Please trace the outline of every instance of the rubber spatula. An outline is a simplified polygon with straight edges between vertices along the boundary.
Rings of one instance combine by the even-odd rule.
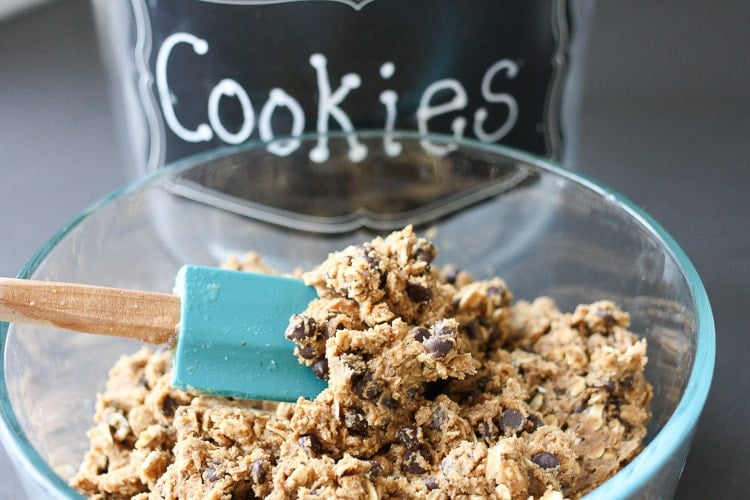
[[[55,327],[74,331],[134,338],[152,344],[174,344],[173,385],[181,389],[231,397],[294,402],[300,396],[312,399],[326,387],[326,382],[318,378],[309,367],[300,364],[294,355],[294,344],[283,335],[291,315],[302,312],[317,295],[314,288],[297,279],[210,267],[186,266],[181,268],[175,280],[174,295],[66,283],[0,278],[0,320]]]

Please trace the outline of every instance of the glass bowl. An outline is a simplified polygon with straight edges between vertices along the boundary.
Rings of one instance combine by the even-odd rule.
[[[669,498],[675,490],[712,378],[715,352],[713,319],[706,293],[696,270],[672,238],[650,217],[612,190],[536,157],[499,146],[435,136],[423,137],[407,133],[362,133],[357,136],[305,137],[218,151],[184,160],[114,192],[62,228],[26,265],[19,277],[170,292],[178,268],[185,263],[216,265],[230,256],[254,249],[272,266],[284,271],[310,267],[322,261],[328,253],[413,222],[418,233],[428,233],[439,249],[438,263],[451,263],[481,278],[502,276],[518,300],[551,295],[564,312],[595,299],[613,299],[631,314],[632,330],[648,338],[649,358],[646,375],[654,387],[653,413],[644,450],[627,466],[585,498]],[[96,393],[101,390],[109,368],[120,355],[137,351],[139,342],[0,322],[3,362],[0,383],[1,436],[31,498],[75,498],[79,495],[67,486],[89,444],[84,434],[91,424]]]

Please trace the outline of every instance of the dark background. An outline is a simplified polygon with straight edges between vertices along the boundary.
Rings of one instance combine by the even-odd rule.
[[[694,263],[706,285],[716,320],[718,351],[715,378],[676,498],[750,498],[750,430],[746,424],[750,412],[748,356],[750,336],[744,323],[750,303],[750,211],[746,200],[750,179],[747,145],[750,141],[750,2],[683,0],[599,2],[571,0],[576,12],[592,11],[590,36],[581,42],[566,103],[567,151],[564,163],[614,188],[650,213],[674,236]],[[18,272],[28,257],[74,215],[129,178],[130,172],[117,155],[115,120],[87,0],[61,0],[0,22],[0,275],[11,276]],[[0,498],[23,498],[17,477],[0,449]]]

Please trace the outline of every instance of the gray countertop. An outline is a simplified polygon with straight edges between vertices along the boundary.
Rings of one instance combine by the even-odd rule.
[[[750,164],[746,150],[750,137],[750,29],[750,2],[671,1],[601,2],[595,10],[582,73],[578,118],[565,163],[614,188],[646,210],[667,229],[687,253],[704,279],[715,314],[718,354],[713,386],[677,493],[678,498],[750,498],[749,459],[750,431],[744,423],[750,411],[750,370],[744,356],[750,352],[750,337],[743,326],[750,297],[750,210],[745,198],[750,184]],[[29,256],[69,219],[127,179],[129,174],[116,153],[115,123],[88,2],[83,0],[64,0],[0,22],[0,256],[0,275],[15,275]],[[17,476],[0,448],[0,498],[24,498]]]

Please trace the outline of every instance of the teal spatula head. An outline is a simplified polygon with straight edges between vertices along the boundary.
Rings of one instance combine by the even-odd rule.
[[[310,368],[299,363],[294,354],[294,343],[284,337],[284,333],[291,316],[304,310],[317,295],[314,288],[306,285],[299,279],[197,266],[185,266],[178,272],[174,291],[181,299],[181,312],[173,366],[173,384],[180,389],[224,396],[263,400],[294,401],[300,396],[312,399],[326,387],[327,382],[316,377]]]

